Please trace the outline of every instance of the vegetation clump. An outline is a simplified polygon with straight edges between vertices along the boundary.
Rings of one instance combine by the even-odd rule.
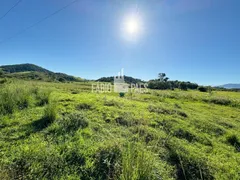
[[[118,179],[121,173],[121,155],[122,157],[121,149],[116,145],[111,145],[113,146],[108,146],[104,148],[99,149],[97,153],[95,155],[94,170],[93,172],[95,177],[97,177],[100,179]]]
[[[88,110],[92,109],[92,105],[85,103],[80,103],[82,104],[77,105],[76,109],[79,110]]]
[[[240,152],[240,141],[236,135],[231,135],[227,137],[227,142],[234,147],[235,147],[238,152]]]
[[[199,89],[198,90],[201,92],[207,92],[209,90],[205,87],[201,86],[197,88]]]
[[[50,104],[46,106],[44,113],[44,119],[46,119],[48,125],[48,123],[53,123],[57,118],[57,108],[55,103],[50,103]]]
[[[188,117],[186,113],[182,111],[173,109],[168,109],[161,106],[155,106],[149,105],[148,108],[149,112],[154,112],[160,114],[166,114],[171,115],[176,114],[186,118],[187,117]]]
[[[59,127],[61,132],[64,133],[72,133],[78,130],[79,129],[83,129],[89,126],[88,120],[83,112],[78,112],[76,113],[72,113],[64,116],[57,121],[57,123]]]

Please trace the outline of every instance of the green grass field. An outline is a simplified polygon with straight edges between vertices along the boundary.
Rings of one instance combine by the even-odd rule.
[[[0,179],[109,179],[133,180],[160,179],[176,179],[191,180],[199,179],[240,180],[240,92],[220,92],[203,93],[196,91],[156,91],[151,90],[144,94],[127,94],[122,98],[116,93],[91,93],[91,83],[84,82],[80,83],[51,83],[43,82],[14,80],[0,85]]]

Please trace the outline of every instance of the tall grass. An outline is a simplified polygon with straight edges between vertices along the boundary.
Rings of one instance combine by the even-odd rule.
[[[88,120],[84,112],[79,111],[81,112],[69,114],[63,117],[57,121],[57,123],[59,126],[61,132],[65,134],[69,134],[68,133],[72,134],[78,130],[79,129],[83,129],[89,126]]]
[[[28,84],[22,83],[24,84],[16,83],[13,83],[9,84],[4,84],[0,89],[0,115],[4,115],[11,114],[18,110],[20,110],[31,107],[38,105],[36,106],[47,104],[49,101],[50,91],[48,90],[40,89],[42,88],[32,86]]]
[[[8,114],[12,114],[15,110],[19,110],[30,107],[31,106],[34,104],[33,96],[30,92],[29,88],[27,88],[27,87],[15,84],[10,84],[12,85],[6,85],[2,88],[0,90],[0,113],[4,115]]]
[[[122,169],[121,180],[136,180],[143,179],[147,180],[154,179],[160,179],[156,173],[155,173],[156,168],[153,162],[154,162],[153,158],[151,157],[149,153],[135,143],[131,142],[132,143],[128,143],[127,147],[124,149],[122,157]]]
[[[57,118],[57,106],[55,102],[51,102],[46,106],[44,114],[44,119],[49,123],[53,123]]]

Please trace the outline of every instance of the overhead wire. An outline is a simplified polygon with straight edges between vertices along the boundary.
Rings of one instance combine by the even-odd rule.
[[[8,14],[17,6],[22,2],[22,0],[18,0],[3,16],[0,17],[0,21],[1,20],[7,16],[7,14]]]
[[[66,9],[77,2],[81,0],[75,0],[67,4],[59,9],[48,15],[38,21],[23,29],[19,31],[13,35],[0,41],[0,45],[7,42],[8,41],[16,37],[25,32],[41,23],[55,15]]]

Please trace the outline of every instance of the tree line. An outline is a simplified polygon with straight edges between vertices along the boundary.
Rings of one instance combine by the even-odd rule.
[[[148,83],[148,88],[153,89],[158,89],[162,90],[169,89],[175,90],[173,89],[178,88],[182,90],[192,89],[192,90],[200,88],[199,87],[199,85],[195,83],[180,81],[176,80],[174,81],[170,81],[168,77],[167,77],[165,73],[159,73],[157,79],[151,80]]]

